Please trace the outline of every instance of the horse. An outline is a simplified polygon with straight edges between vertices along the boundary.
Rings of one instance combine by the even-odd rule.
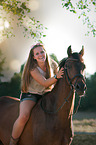
[[[69,46],[67,50],[68,57],[65,58],[60,62],[59,67],[64,67],[64,73],[63,78],[57,80],[57,81],[53,89],[49,92],[43,95],[42,97],[32,110],[30,117],[25,127],[18,143],[18,145],[44,145],[42,144],[51,145],[69,145],[73,142],[72,141],[74,135],[74,132],[72,122],[72,117],[73,113],[75,96],[75,92],[77,92],[78,96],[81,98],[85,93],[86,89],[86,85],[85,81],[84,74],[85,65],[83,59],[84,52],[84,48],[82,48],[80,52],[72,52],[71,46]],[[0,99],[0,140],[2,143],[2,145],[8,145],[10,140],[13,125],[19,113],[19,108],[20,100],[13,97],[7,96],[2,96]]]

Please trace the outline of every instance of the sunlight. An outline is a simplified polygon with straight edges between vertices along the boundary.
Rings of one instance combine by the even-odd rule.
[[[6,19],[6,21],[3,21],[3,19],[0,19],[0,31],[4,30],[4,28],[9,28],[9,23]]]
[[[2,32],[4,29],[3,21],[4,20],[0,19],[0,44],[2,41]]]
[[[1,32],[4,28],[3,21],[4,20],[0,19],[0,34]]]
[[[0,19],[0,44],[3,40],[4,41],[3,33],[4,29],[10,28],[8,27],[10,26],[8,21],[6,20],[7,21],[3,21],[3,19]]]
[[[16,71],[20,70],[20,66],[21,66],[20,62],[18,60],[14,59],[15,60],[12,60],[10,64],[10,68],[15,71]]]
[[[0,31],[4,30],[4,26],[0,26]]]
[[[9,23],[10,22],[6,21],[4,23],[5,28],[9,28]]]
[[[27,7],[31,9],[32,11],[36,11],[39,7],[39,2],[36,0],[32,0],[28,2],[30,3],[27,4]]]

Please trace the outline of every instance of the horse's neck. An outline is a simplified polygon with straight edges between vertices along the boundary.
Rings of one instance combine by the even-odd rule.
[[[53,90],[55,95],[55,99],[59,101],[59,102],[67,98],[68,95],[71,90],[71,89],[67,82],[65,78],[59,80],[58,81]]]
[[[74,92],[72,92],[70,85],[68,83],[65,78],[61,79],[60,79],[55,86],[53,90],[53,91],[55,95],[54,97],[55,103],[58,109],[58,107],[60,107],[64,102],[64,106],[62,108],[62,112],[65,110],[67,110],[68,113],[68,110],[70,115],[73,111],[74,105],[74,101],[75,97]],[[67,98],[67,102],[66,100]]]

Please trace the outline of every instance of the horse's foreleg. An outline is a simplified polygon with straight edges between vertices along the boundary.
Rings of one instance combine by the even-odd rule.
[[[64,137],[63,137],[61,145],[71,145],[74,135],[74,133],[72,129],[71,128],[67,128],[67,129],[64,133]]]
[[[62,141],[61,145],[71,145],[73,137],[72,139],[72,137],[69,139],[66,137],[64,137]]]
[[[67,126],[65,131],[64,132],[64,137],[63,141],[61,145],[71,145],[74,135],[73,127],[72,118],[72,116],[69,121],[69,124]]]

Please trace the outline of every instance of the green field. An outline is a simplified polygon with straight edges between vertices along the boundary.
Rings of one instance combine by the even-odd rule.
[[[96,145],[96,112],[78,112],[77,114],[73,116],[73,121],[74,131],[75,133],[74,138],[72,144],[73,145]]]

